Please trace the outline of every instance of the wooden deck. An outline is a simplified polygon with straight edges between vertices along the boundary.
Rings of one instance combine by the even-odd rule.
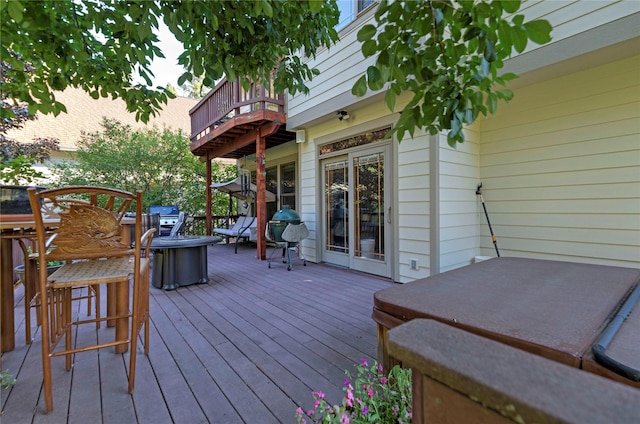
[[[311,390],[325,391],[329,402],[340,402],[345,369],[351,371],[360,358],[376,359],[376,327],[371,317],[373,292],[394,284],[388,280],[321,264],[295,262],[292,272],[276,260],[268,270],[267,262],[255,259],[256,249],[250,245],[241,245],[236,256],[232,245],[209,246],[209,283],[183,287],[171,292],[151,287],[151,332],[150,353],[147,358],[139,345],[135,393],[129,396],[127,389],[128,354],[120,355],[108,349],[77,354],[71,371],[65,372],[63,358],[54,358],[54,412],[45,414],[42,384],[39,330],[35,331],[32,345],[25,345],[22,288],[16,290],[16,350],[2,354],[2,369],[10,371],[18,380],[13,389],[0,391],[1,423],[168,423],[293,423],[297,406],[307,409],[313,405]],[[76,338],[113,337],[113,329],[103,327],[97,332],[89,325]]]

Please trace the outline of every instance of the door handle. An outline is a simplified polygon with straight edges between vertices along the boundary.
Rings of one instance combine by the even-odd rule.
[[[390,205],[388,208],[387,219],[387,223],[391,224],[391,212],[392,208]]]

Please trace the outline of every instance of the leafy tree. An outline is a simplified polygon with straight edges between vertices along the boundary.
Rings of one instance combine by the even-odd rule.
[[[185,92],[187,97],[195,99],[202,99],[211,88],[203,84],[205,76],[204,74],[200,76],[184,83],[181,87],[184,92]]]
[[[524,52],[529,40],[539,44],[550,42],[551,25],[545,20],[524,21],[524,16],[516,14],[520,7],[520,0],[422,0],[394,1],[382,0],[375,14],[376,25],[369,24],[360,29],[358,36],[365,57],[377,56],[376,60],[357,81],[351,91],[360,97],[370,90],[376,91],[387,87],[385,100],[388,108],[395,112],[396,100],[403,92],[413,93],[411,100],[402,108],[399,120],[392,130],[401,141],[406,132],[412,137],[416,128],[422,128],[432,135],[447,129],[449,145],[464,141],[463,126],[473,123],[479,115],[494,114],[499,100],[509,101],[513,96],[512,91],[504,88],[495,89],[496,84],[501,86],[517,76],[511,73],[499,74],[504,62],[515,51],[519,53]]]
[[[205,215],[206,205],[205,191],[206,181],[206,165],[190,153],[188,139],[182,132],[169,129],[160,130],[156,128],[136,130],[115,120],[105,118],[102,123],[102,131],[83,134],[77,144],[78,149],[74,161],[67,161],[54,165],[54,180],[60,185],[94,185],[114,187],[132,192],[138,189],[144,190],[144,210],[150,205],[163,205],[176,204],[180,209],[194,215]],[[212,177],[223,181],[235,178],[236,170],[235,166],[225,167],[213,161],[212,166]],[[227,213],[227,196],[221,195],[215,197],[212,206],[213,215],[223,215]]]
[[[42,163],[50,158],[50,152],[59,150],[59,139],[44,137],[37,137],[30,143],[20,143],[8,137],[7,133],[11,130],[21,129],[27,121],[35,120],[36,116],[29,113],[26,104],[10,101],[8,93],[4,91],[5,83],[9,82],[10,66],[6,60],[0,60],[0,103],[4,118],[0,120],[0,181],[15,185],[28,184],[44,176],[41,172],[33,168],[33,163]],[[32,65],[23,61],[21,56],[15,52],[9,51],[9,56],[13,57],[23,73],[30,74],[35,70]]]
[[[222,75],[232,80],[239,76],[246,87],[253,81],[268,82],[276,67],[275,86],[281,93],[285,90],[307,92],[305,81],[318,73],[300,60],[299,53],[311,56],[322,46],[328,47],[339,38],[334,28],[339,14],[335,0],[284,1],[278,0],[245,1],[241,0],[216,1],[132,0],[128,1],[54,0],[33,1],[23,0],[0,0],[1,44],[0,56],[11,64],[11,76],[2,89],[17,103],[27,102],[31,114],[37,112],[57,114],[65,110],[64,105],[56,101],[53,92],[63,90],[69,86],[82,88],[95,98],[102,97],[124,98],[129,112],[136,112],[136,119],[147,122],[173,94],[163,87],[152,87],[150,65],[154,57],[164,57],[157,45],[158,37],[154,32],[161,18],[185,49],[177,61],[188,70],[178,80],[179,86],[196,75],[205,75],[204,84],[211,87]],[[22,73],[16,60],[8,51],[17,52],[35,67],[33,74]],[[139,76],[147,85],[131,83]]]
[[[173,96],[177,96],[177,90],[175,86],[174,86],[170,83],[168,83],[166,87],[167,91],[171,93]]]
[[[125,2],[0,0],[2,57],[11,61],[14,74],[4,89],[15,102],[27,102],[30,112],[57,113],[65,109],[54,97],[51,90],[62,90],[68,86],[81,87],[95,97],[122,97],[136,117],[145,123],[173,93],[162,87],[151,88],[150,63],[156,57],[163,57],[155,31],[161,18],[185,49],[177,61],[188,70],[178,80],[179,86],[204,74],[203,84],[212,88],[222,75],[232,80],[239,77],[247,88],[250,81],[270,82],[273,69],[277,70],[274,83],[279,92],[308,92],[305,82],[318,74],[318,70],[309,68],[298,56],[313,57],[318,48],[329,46],[339,38],[335,29],[339,13],[335,1],[229,0],[158,1],[136,0]],[[414,95],[402,109],[399,120],[393,130],[400,140],[420,127],[431,134],[447,130],[450,144],[464,141],[463,126],[470,124],[481,114],[495,113],[499,99],[509,101],[514,94],[508,89],[494,87],[503,85],[516,75],[498,73],[512,52],[522,52],[530,41],[543,45],[550,40],[551,25],[545,20],[524,21],[523,15],[516,14],[520,7],[520,0],[381,0],[375,15],[376,24],[363,27],[358,34],[365,57],[376,56],[376,61],[356,83],[352,91],[357,95],[387,87],[386,103],[390,110],[395,111],[397,97],[408,92]],[[35,73],[29,76],[21,71],[8,51],[15,51],[35,66]],[[147,83],[134,85],[130,82],[139,77]]]

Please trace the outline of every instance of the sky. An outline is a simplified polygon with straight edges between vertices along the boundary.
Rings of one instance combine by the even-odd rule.
[[[158,85],[166,86],[169,82],[178,89],[178,94],[181,94],[177,81],[180,76],[184,73],[184,68],[177,64],[177,59],[182,50],[182,44],[178,42],[166,26],[160,20],[158,36],[160,41],[159,46],[165,56],[164,59],[156,58],[151,65],[151,69],[154,75],[153,82],[154,87]]]
[[[182,90],[178,87],[177,79],[184,73],[184,68],[177,64],[177,58],[182,51],[182,44],[178,42],[160,18],[158,32],[159,42],[159,46],[165,56],[165,59],[155,59],[151,65],[151,69],[154,75],[153,82],[153,87],[160,85],[165,86],[170,82],[177,90],[179,95],[183,94]],[[353,1],[338,0],[341,16],[347,17],[347,21],[354,18]]]

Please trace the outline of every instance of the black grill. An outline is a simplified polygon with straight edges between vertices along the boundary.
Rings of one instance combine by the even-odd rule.
[[[178,220],[179,214],[179,208],[175,205],[153,205],[149,207],[149,214],[159,214],[160,218],[160,232],[159,236],[166,236],[170,235],[171,230]]]

